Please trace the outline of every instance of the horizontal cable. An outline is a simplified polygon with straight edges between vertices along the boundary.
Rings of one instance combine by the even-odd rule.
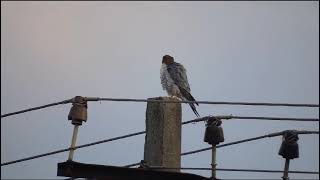
[[[145,99],[139,99],[119,98],[108,98],[90,97],[86,97],[86,100],[89,101],[117,101],[136,102],[152,102],[171,103],[191,103],[206,104],[210,104],[233,105],[249,105],[268,106],[287,106],[306,107],[319,107],[319,104],[311,104],[283,103],[271,103],[257,102],[251,103],[253,102],[234,102],[214,101],[188,101],[184,100],[178,101],[169,100],[165,100]]]
[[[252,172],[256,172],[273,173],[282,173],[285,171],[279,170],[273,170],[255,169],[239,169],[221,168],[216,168],[217,171],[229,171]],[[208,170],[212,171],[214,169],[210,168],[203,168],[185,167],[176,168],[174,167],[158,167],[150,166],[152,167],[148,167],[148,169],[162,169],[166,170],[166,169],[170,170],[172,169],[189,170]],[[287,171],[290,173],[308,174],[319,174],[319,172],[315,171]]]
[[[189,101],[183,100],[179,101],[169,100],[165,100],[145,99],[138,99],[118,98],[109,98],[89,97],[85,97],[83,98],[87,101],[112,101],[133,102],[149,102],[170,103],[196,103],[201,104],[230,105],[243,105],[264,106],[281,106],[302,107],[319,107],[319,104],[312,104],[282,103],[274,103],[254,102],[234,102],[214,101]],[[32,108],[27,109],[15,112],[5,114],[1,115],[1,118],[10,116],[36,110],[45,108],[62,104],[70,103],[76,98],[72,98],[72,99],[65,100],[60,102],[54,103],[49,104]]]
[[[1,166],[3,166],[16,163],[34,159],[38,158],[55,154],[64,152],[72,150],[70,148],[66,148],[66,149],[59,150],[51,152],[38,155],[30,157],[4,163],[1,164]],[[138,132],[113,138],[99,141],[75,147],[74,149],[77,149],[94,145],[112,141],[138,135],[146,133],[146,131],[142,131]],[[240,116],[207,116],[200,118],[196,118],[196,119],[183,122],[182,121],[182,125],[192,123],[203,121],[205,121],[210,117],[215,117],[221,119],[230,119],[234,117],[241,118]],[[198,151],[200,152],[203,151],[211,149],[212,148],[204,148],[206,149],[202,149],[195,151],[194,153],[196,153]],[[269,117],[271,119],[282,119],[273,117],[271,118]],[[263,117],[264,121],[265,119],[266,121],[267,117]],[[252,139],[253,140],[257,139],[255,138],[259,138],[261,137],[257,137]],[[192,154],[194,152],[186,152]],[[249,118],[251,117],[247,117],[245,118]],[[242,142],[237,142],[239,143],[241,143]],[[236,142],[232,142],[235,143],[237,143]],[[289,119],[291,118],[286,118]]]
[[[1,118],[14,115],[23,113],[27,112],[41,109],[49,107],[58,105],[62,104],[66,104],[71,102],[70,98],[69,100],[66,100],[58,102],[45,105],[31,108],[23,110],[22,110],[15,112],[5,114],[1,115]]]
[[[256,117],[240,116],[231,116],[232,119],[250,119],[265,120],[276,120],[291,121],[319,121],[319,119],[317,118],[290,118],[274,117]]]
[[[273,137],[283,135],[283,133],[286,131],[280,131],[282,132],[278,132],[265,135],[251,138],[241,140],[228,143],[220,144],[222,145],[217,145],[216,148],[219,148],[229,146],[246,142],[257,140],[269,137]],[[181,156],[183,156],[197,153],[205,151],[210,150],[213,148],[211,147],[207,147],[209,148],[205,148],[197,150],[187,152],[183,153],[181,153]],[[297,131],[297,134],[319,134],[319,131],[299,131],[295,130],[296,133]],[[132,164],[126,165],[123,167],[131,167],[141,164],[139,163],[134,163]]]
[[[70,148],[66,148],[64,149],[63,149],[51,152],[25,158],[18,160],[2,163],[1,166],[3,166],[16,163],[34,159],[38,158],[55,154],[64,152],[72,150]],[[146,131],[142,131],[138,132],[113,138],[99,141],[75,147],[74,149],[77,149],[103,143],[121,139],[146,133]],[[203,121],[205,121],[210,117],[214,117],[224,119],[230,119],[234,116],[205,116],[207,117],[197,118],[193,120],[183,122],[182,125],[192,123]],[[205,149],[195,150],[197,151],[186,152],[187,154],[191,154],[203,151],[209,150],[212,148],[203,148]],[[260,136],[262,137],[257,137],[249,139],[246,140],[247,141],[259,139],[266,137],[264,136]],[[238,144],[245,140],[242,140],[243,141],[232,142],[233,143]],[[239,116],[235,116],[233,117],[238,117],[239,119]],[[181,155],[185,155],[183,152]],[[264,119],[266,119],[265,116]],[[217,148],[219,146],[218,144]]]
[[[51,152],[42,154],[29,157],[13,161],[2,163],[1,166],[5,166],[10,164],[14,164],[20,162],[26,161],[38,158],[47,156],[64,152],[69,151],[72,149],[78,149],[95,145],[108,142],[122,139],[127,138],[129,137],[138,135],[146,133],[144,132],[146,131],[143,131],[139,132],[126,135],[113,138],[99,141],[91,143],[78,146],[77,146],[73,148],[67,148]]]
[[[199,118],[197,118],[193,120],[183,122],[182,124],[186,124],[193,123],[197,122],[206,121],[210,118],[214,118],[222,120],[239,119],[264,120],[272,120],[289,121],[302,121],[306,122],[311,121],[318,121],[319,123],[319,119],[317,118],[297,118],[279,117],[264,117],[246,116],[238,116],[226,115],[222,115],[220,116],[206,116]]]
[[[282,132],[273,133],[265,135],[252,138],[250,138],[242,140],[232,142],[228,143],[220,144],[222,145],[217,145],[216,148],[218,148],[233,145],[242,143],[252,141],[261,139],[269,137],[273,137],[283,135],[283,133],[286,131],[280,131]],[[181,154],[181,156],[192,154],[193,154],[205,151],[210,150],[213,148],[211,147],[207,147],[209,148],[205,148],[197,150],[186,152]],[[299,134],[319,134],[319,131],[299,131],[295,130],[296,133]]]

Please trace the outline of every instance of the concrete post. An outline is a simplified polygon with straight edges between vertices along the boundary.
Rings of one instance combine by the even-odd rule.
[[[144,159],[149,166],[177,167],[181,167],[181,118],[182,120],[181,103],[168,103],[148,102],[146,112],[146,131],[144,151]],[[158,97],[154,98],[148,98],[154,100],[161,100],[180,101],[176,99],[171,97]],[[179,172],[179,169],[169,170]]]

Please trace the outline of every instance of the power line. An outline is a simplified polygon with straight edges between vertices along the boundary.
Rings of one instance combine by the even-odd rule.
[[[291,118],[271,117],[250,117],[246,116],[246,117],[239,116],[235,116],[229,115],[231,116],[206,116],[201,118],[197,118],[189,121],[182,122],[182,125],[192,123],[203,121],[206,121],[208,118],[213,117],[221,119],[253,119],[272,120],[283,120],[304,121],[319,121],[319,119],[305,118]],[[73,149],[77,149],[94,145],[112,141],[142,134],[143,134],[147,131],[142,131],[138,132],[113,138],[95,142],[79,146],[77,146]],[[16,163],[33,159],[42,157],[59,153],[69,151],[71,150],[71,148],[67,148],[65,149],[59,150],[47,153],[34,156],[14,161],[12,161],[1,164],[1,166]],[[63,104],[67,103],[73,100],[66,100],[61,102],[53,103],[48,105],[37,107],[38,109],[46,107],[53,106],[59,104]],[[203,148],[205,149],[195,150],[197,151],[188,152],[186,153],[191,153],[190,154],[207,150],[212,149],[210,148]],[[252,138],[252,140],[259,139],[259,138],[263,138],[266,136],[262,136],[260,137]],[[241,143],[242,141],[240,142],[232,142],[235,143]],[[250,141],[250,140],[251,139],[247,140]],[[185,153],[181,154],[184,155],[184,154]]]
[[[268,135],[262,135],[264,136],[253,137],[255,138],[250,138],[242,140],[232,142],[228,143],[220,144],[222,145],[217,145],[216,148],[218,148],[232,145],[237,144],[238,144],[242,143],[256,140],[261,139],[268,137]],[[185,152],[180,155],[183,156],[197,153],[205,151],[210,150],[213,148],[211,147],[207,147],[209,148],[205,148],[192,151]]]
[[[251,117],[231,116],[207,116],[200,118],[196,118],[196,119],[183,122],[182,121],[182,125],[192,123],[204,121],[211,117],[215,117],[221,119],[252,119],[273,120],[283,120],[304,121],[319,121],[319,119],[305,118],[290,118],[270,117]],[[138,132],[113,138],[95,142],[79,146],[77,146],[73,149],[77,149],[94,145],[112,141],[126,138],[146,133],[146,131],[142,131]],[[12,161],[1,164],[1,166],[29,160],[42,157],[59,153],[69,151],[71,150],[71,148],[67,148],[65,149],[59,150],[47,153],[29,157],[14,161]],[[209,150],[212,148],[208,147],[210,148],[206,148],[194,151],[183,153],[181,154],[184,155],[191,154],[203,151]],[[250,139],[246,139],[245,141],[250,141],[267,137],[269,136],[261,136],[259,137],[252,138]],[[232,142],[232,144],[236,144],[244,142],[244,139],[240,141]],[[224,144],[219,146],[219,145],[216,147],[225,146],[229,144]],[[136,163],[132,165],[137,165],[137,163]],[[61,103],[63,102],[58,102]],[[54,103],[57,104],[59,103]]]
[[[66,104],[71,102],[70,98],[69,100],[66,100],[58,102],[45,105],[40,106],[27,109],[19,111],[14,112],[1,115],[1,118],[14,115],[23,113],[27,112],[41,109],[49,107],[58,105],[62,104]]]
[[[186,124],[204,121],[208,120],[208,118],[213,117],[224,120],[237,119],[242,119],[261,120],[273,120],[292,121],[305,121],[303,122],[319,121],[319,118],[299,118],[281,117],[265,117],[247,116],[240,116],[226,115],[222,115],[220,116],[206,116],[199,118],[194,119],[189,121],[183,122],[182,123],[182,124]],[[61,104],[65,104],[72,100],[66,100],[60,102],[54,103],[47,105],[41,106],[34,108],[29,109],[16,112],[2,115],[1,117],[5,117],[8,116],[25,112],[43,108],[57,105]]]
[[[287,103],[275,103],[255,102],[234,102],[214,101],[187,101],[183,100],[179,101],[164,100],[144,99],[136,99],[116,98],[109,98],[89,97],[85,97],[83,98],[87,101],[112,101],[133,102],[148,102],[169,103],[193,103],[197,102],[199,104],[203,104],[224,105],[242,105],[263,106],[278,106],[299,107],[319,107],[319,104],[307,104]],[[23,113],[30,111],[41,109],[57,105],[70,103],[75,99],[73,98],[71,99],[65,100],[60,102],[54,103],[49,104],[32,108],[27,109],[15,112],[5,114],[1,115],[1,118],[10,116]]]
[[[243,119],[260,120],[272,120],[289,121],[302,121],[306,122],[311,121],[319,121],[319,119],[317,118],[297,118],[279,117],[264,117],[246,116],[237,116],[227,115],[224,115],[220,116],[205,116],[201,118],[197,118],[193,120],[188,121],[181,123],[184,124],[194,123],[196,122],[207,121],[209,117],[210,118],[213,118],[211,117],[218,119],[224,120],[237,119]]]
[[[217,168],[214,170],[221,171],[238,172],[250,172],[272,173],[283,173],[283,171],[279,170],[274,170],[256,169],[239,169],[221,168]],[[159,169],[168,170],[172,169],[189,170],[208,170],[212,171],[214,169],[210,168],[203,168],[185,167],[176,168],[168,167],[151,167],[148,169],[154,170]],[[288,171],[288,173],[305,174],[312,174],[316,175],[320,173],[316,171]],[[71,180],[74,178],[68,178],[64,180]],[[139,163],[138,163],[135,165],[139,165]]]
[[[216,148],[219,148],[232,145],[238,144],[251,141],[257,140],[269,137],[273,137],[283,135],[284,131],[280,131],[282,132],[278,132],[265,135],[252,138],[250,138],[242,140],[232,142],[228,143],[220,144],[222,145],[217,145]],[[181,156],[192,154],[193,154],[205,151],[210,150],[213,148],[211,147],[207,147],[209,148],[205,148],[197,150],[186,152],[181,154]],[[319,131],[296,131],[298,135],[299,134],[319,134]]]
[[[251,138],[240,140],[228,143],[220,144],[222,145],[217,145],[216,148],[219,148],[229,146],[246,142],[257,140],[269,137],[273,137],[283,135],[283,133],[286,131],[280,131],[282,132],[278,132],[265,135]],[[207,147],[209,148],[205,148],[197,150],[186,152],[185,153],[181,153],[181,156],[183,156],[197,153],[205,151],[210,150],[213,148],[211,147]],[[319,131],[296,131],[298,135],[299,134],[319,134]],[[139,163],[134,163],[124,166],[125,167],[131,167],[141,164]]]
[[[142,132],[138,132],[126,135],[113,138],[103,140],[95,142],[82,145],[74,147],[75,148],[67,148],[42,154],[29,157],[13,161],[6,162],[1,164],[1,166],[4,166],[17,163],[34,159],[47,156],[64,152],[70,151],[72,149],[78,149],[95,145],[103,143],[109,142],[126,138],[133,136],[134,136],[146,133],[144,132],[146,131],[140,131]]]
[[[256,172],[273,173],[283,173],[283,171],[279,170],[274,170],[256,169],[239,169],[221,168],[217,168],[214,170],[222,171],[229,171],[252,172]],[[204,168],[186,167],[154,167],[152,166],[148,169],[160,169],[169,170],[173,169],[188,170],[213,170],[212,168]],[[289,171],[289,173],[309,174],[319,174],[319,172],[315,171]]]
[[[108,98],[90,97],[86,97],[87,101],[117,101],[136,102],[152,102],[171,103],[193,103],[197,102],[199,104],[214,104],[219,105],[217,104],[224,105],[249,105],[268,106],[287,106],[306,107],[319,107],[319,104],[312,104],[292,103],[273,103],[257,102],[251,103],[253,102],[234,102],[214,101],[188,101],[184,100],[178,101],[164,100],[144,99],[139,99],[119,98]]]
[[[256,117],[240,116],[231,116],[231,119],[252,119],[267,120],[276,120],[291,121],[319,121],[319,119],[317,118],[291,118],[275,117]]]
[[[138,132],[113,138],[99,141],[82,145],[74,147],[75,148],[67,148],[51,152],[34,156],[29,157],[13,161],[2,163],[1,166],[5,166],[10,164],[14,164],[20,162],[26,161],[38,158],[55,154],[64,152],[69,151],[72,149],[78,149],[95,145],[108,142],[126,138],[142,134],[146,133],[146,131],[142,131]],[[220,145],[217,146],[217,148],[221,147],[228,146],[254,140],[261,139],[261,137],[270,137],[282,135],[284,131],[280,132],[279,132],[266,135],[253,138],[251,138],[239,141],[232,142]],[[201,149],[196,151],[192,151],[184,153],[181,154],[181,156],[185,155],[192,154],[199,152],[204,151],[211,149],[211,147],[209,148]],[[319,131],[297,131],[299,135],[300,134],[319,134]],[[129,167],[131,166],[127,166],[125,167]]]

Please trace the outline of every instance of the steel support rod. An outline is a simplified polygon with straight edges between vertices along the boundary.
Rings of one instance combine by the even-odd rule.
[[[75,150],[74,148],[76,144],[76,142],[78,131],[79,125],[74,125],[73,133],[72,138],[70,149],[71,149],[69,152],[68,160],[72,161],[73,160],[74,150]]]
[[[286,158],[284,169],[284,171],[282,179],[285,180],[289,180],[288,171],[289,173],[289,167],[290,159]]]
[[[215,180],[216,178],[216,164],[217,166],[216,161],[216,145],[212,145],[212,164],[211,162],[212,170],[212,179]]]

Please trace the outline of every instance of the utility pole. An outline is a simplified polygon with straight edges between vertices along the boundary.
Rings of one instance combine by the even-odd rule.
[[[181,107],[181,103],[176,103],[148,102],[146,112],[146,131],[144,151],[144,161],[150,166],[175,167],[180,168],[181,164],[181,122],[182,116]],[[151,100],[158,100],[179,101],[178,99],[171,97],[157,97],[155,98],[148,98]],[[171,171],[175,171],[179,172],[179,169],[169,170]]]

